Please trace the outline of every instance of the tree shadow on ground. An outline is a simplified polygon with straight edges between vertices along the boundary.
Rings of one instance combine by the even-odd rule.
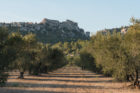
[[[53,75],[49,74],[47,75],[43,75],[38,77],[54,77],[67,78],[107,78],[103,76],[99,76],[87,75],[89,76],[83,75],[79,76],[73,75]]]
[[[23,79],[25,80],[29,80],[42,81],[61,81],[59,82],[63,81],[61,82],[67,82],[80,83],[110,83],[114,81],[110,80],[95,80],[97,81],[89,80],[76,80],[62,79],[41,79],[27,78]]]
[[[9,89],[5,88],[7,89],[3,88],[0,88],[0,93],[73,93],[71,92],[58,92],[45,90],[41,91],[35,90],[31,90],[17,89]]]
[[[86,88],[99,89],[107,89],[109,88],[107,88],[103,86],[98,86],[94,85],[96,86],[90,85],[75,85],[61,84],[37,84],[27,83],[23,83],[19,82],[21,83],[17,82],[19,83],[10,82],[8,84],[7,82],[7,87],[15,87],[15,86],[13,85],[18,84],[16,87],[21,87],[28,88],[83,88],[81,89],[85,88],[88,89]],[[117,88],[110,87],[109,89],[116,89]]]

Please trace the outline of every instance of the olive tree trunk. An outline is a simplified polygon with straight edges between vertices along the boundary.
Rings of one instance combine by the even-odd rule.
[[[139,73],[137,69],[135,72],[135,76],[133,84],[135,86],[139,86],[139,79],[138,81],[139,77]]]
[[[24,72],[20,72],[20,76],[17,78],[21,79],[24,79]]]

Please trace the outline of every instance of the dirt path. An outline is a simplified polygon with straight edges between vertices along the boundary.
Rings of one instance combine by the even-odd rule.
[[[8,80],[7,87],[3,88],[0,88],[0,93],[140,93],[140,91],[138,90],[134,90],[123,88],[128,83],[122,83],[114,82],[113,83],[112,78],[108,78],[101,75],[96,74],[89,71],[82,70],[78,67],[64,67],[48,74],[45,74],[41,76],[30,76],[26,75],[24,80],[22,80],[16,79],[18,74],[16,73],[12,73]]]

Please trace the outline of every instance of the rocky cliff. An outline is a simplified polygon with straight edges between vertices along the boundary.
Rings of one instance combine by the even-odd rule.
[[[109,32],[111,34],[113,34],[114,30],[116,32],[120,32],[122,34],[126,34],[128,30],[129,26],[126,26],[118,28],[106,29],[98,31],[97,30],[98,33],[107,34]]]
[[[89,32],[85,32],[83,29],[79,28],[78,24],[77,23],[70,20],[67,20],[63,22],[60,22],[56,20],[53,20],[47,19],[46,18],[44,19],[39,23],[25,22],[21,22],[5,23],[0,23],[0,26],[4,26],[10,29],[10,32],[20,31],[23,35],[28,33],[32,33],[36,34],[38,40],[44,43],[55,43],[61,41],[61,42],[70,41],[75,41],[80,39],[81,40],[85,40],[89,39],[90,35],[90,33]]]

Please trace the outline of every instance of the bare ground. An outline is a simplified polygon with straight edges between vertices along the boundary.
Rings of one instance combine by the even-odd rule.
[[[129,85],[129,83],[114,82],[112,78],[105,77],[101,75],[93,73],[89,71],[82,70],[78,67],[64,67],[48,74],[44,74],[40,76],[30,76],[26,74],[24,80],[17,79],[18,75],[18,73],[12,72],[8,80],[6,87],[0,88],[0,93],[140,93],[140,90],[134,89],[129,89],[124,87]]]

